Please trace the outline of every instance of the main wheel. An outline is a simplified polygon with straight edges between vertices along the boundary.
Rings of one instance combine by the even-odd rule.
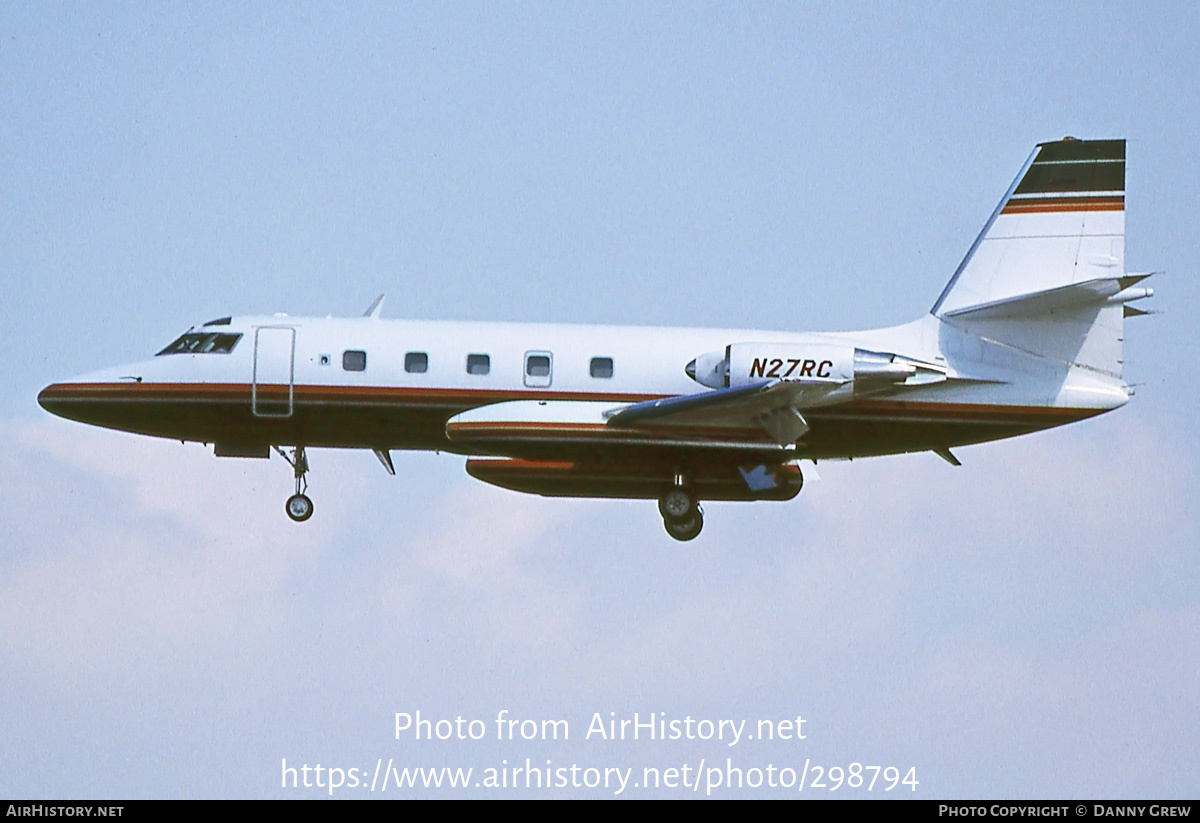
[[[691,517],[683,520],[667,518],[664,519],[664,526],[668,534],[675,539],[682,542],[690,541],[699,535],[703,526],[703,515],[697,510]]]
[[[293,521],[300,522],[305,521],[311,517],[313,513],[313,503],[305,494],[295,494],[288,499],[285,506],[286,511],[288,515]]]
[[[696,510],[696,500],[686,489],[675,487],[663,494],[659,501],[659,510],[664,520],[688,520]]]

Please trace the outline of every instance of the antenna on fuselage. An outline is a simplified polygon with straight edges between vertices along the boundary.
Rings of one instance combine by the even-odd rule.
[[[379,294],[364,313],[362,316],[374,319],[378,319],[382,310],[385,298],[385,294]]]

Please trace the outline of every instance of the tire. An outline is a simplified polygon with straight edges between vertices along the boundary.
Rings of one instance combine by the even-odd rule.
[[[664,526],[668,534],[677,541],[684,542],[692,540],[700,534],[703,526],[703,516],[697,511],[691,518],[683,520],[671,519],[664,519]]]
[[[696,501],[689,491],[682,488],[675,487],[664,493],[659,501],[659,510],[664,520],[673,520],[678,521],[689,520],[696,509]]]
[[[305,494],[295,494],[288,499],[285,505],[285,509],[289,517],[296,522],[303,522],[307,520],[312,516],[314,507],[312,501]]]

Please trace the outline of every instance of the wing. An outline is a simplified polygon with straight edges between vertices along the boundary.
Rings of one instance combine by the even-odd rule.
[[[658,498],[683,449],[688,452],[689,485],[706,500],[786,500],[798,494],[804,478],[793,459],[792,445],[808,430],[798,406],[826,403],[845,383],[834,379],[826,385],[805,385],[771,378],[743,386],[628,404],[597,401],[509,401],[474,409],[455,416],[447,424],[447,436],[474,452],[491,451],[507,458],[468,460],[467,471],[479,480],[517,491],[553,496]]]
[[[848,381],[834,379],[812,384],[773,379],[742,386],[646,401],[627,405],[600,401],[511,401],[480,407],[450,418],[446,428],[449,439],[506,453],[522,453],[522,446],[541,442],[570,443],[591,442],[629,445],[688,446],[727,449],[782,449],[795,443],[809,429],[799,409],[827,404],[849,386]]]
[[[847,384],[845,380],[831,380],[811,383],[791,382],[779,379],[760,381],[743,386],[642,402],[618,410],[608,418],[607,425],[620,429],[660,430],[683,429],[761,429],[780,447],[794,443],[809,429],[799,409],[825,404]]]

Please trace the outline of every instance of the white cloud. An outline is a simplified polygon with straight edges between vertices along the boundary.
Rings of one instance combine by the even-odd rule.
[[[547,533],[579,516],[578,504],[554,505],[548,501],[498,489],[479,483],[455,483],[426,514],[422,530],[414,538],[414,550],[428,569],[457,582],[496,588],[508,585],[521,574],[528,560],[552,554],[554,550],[545,546]]]

